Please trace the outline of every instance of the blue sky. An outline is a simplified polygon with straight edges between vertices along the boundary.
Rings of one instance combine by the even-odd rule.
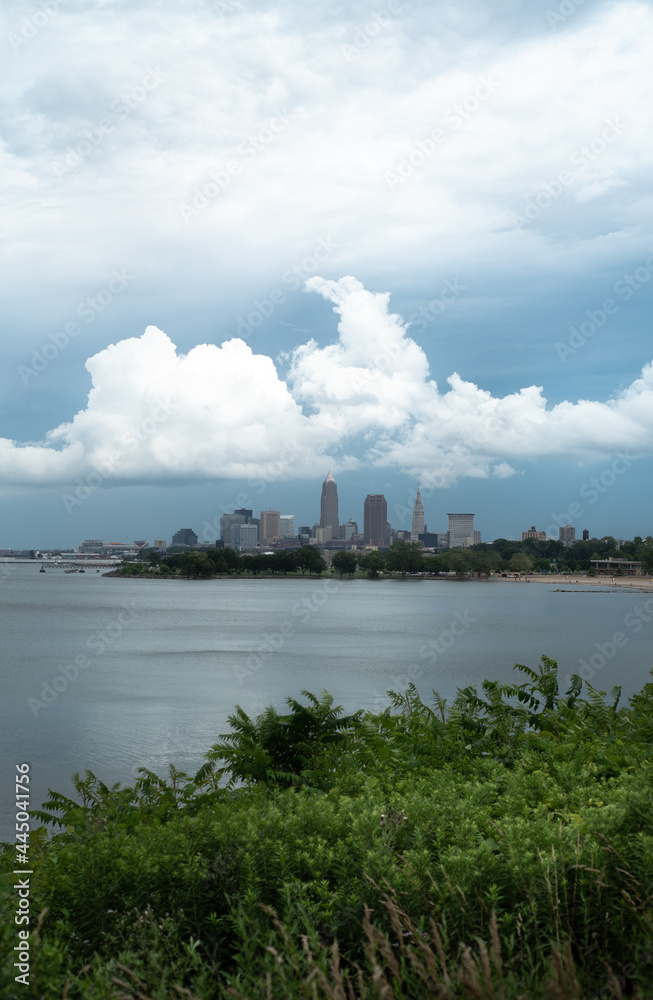
[[[278,509],[309,525],[319,519],[320,485],[329,467],[338,481],[342,516],[361,520],[365,493],[384,492],[395,527],[410,527],[405,511],[421,481],[428,527],[445,531],[448,511],[473,511],[484,539],[517,536],[532,524],[555,533],[560,522],[623,538],[653,533],[650,510],[653,380],[650,316],[653,285],[651,75],[653,12],[649,3],[426,3],[301,3],[45,0],[40,7],[3,4],[0,27],[3,48],[0,249],[3,300],[0,381],[0,547],[75,545],[87,537],[121,540],[167,538],[182,525],[207,534],[221,511],[234,505]]]

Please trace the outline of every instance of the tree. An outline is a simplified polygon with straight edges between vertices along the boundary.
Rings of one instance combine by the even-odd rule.
[[[443,563],[439,555],[431,555],[429,556],[424,556],[422,564],[424,571],[432,575],[439,574],[443,569]]]
[[[418,542],[397,541],[390,546],[386,554],[386,565],[389,570],[397,571],[401,571],[403,580],[408,572],[415,572],[421,569],[423,560],[423,550]]]
[[[501,566],[503,562],[498,552],[486,551],[481,551],[477,552],[472,549],[470,551],[472,555],[473,561],[472,565],[475,572],[477,572],[480,576],[489,577],[490,573],[498,570]]]
[[[515,553],[511,558],[509,564],[509,568],[512,572],[521,574],[527,572],[531,569],[532,563],[530,559],[522,553]]]
[[[475,563],[475,554],[469,549],[464,549],[460,547],[445,550],[440,557],[444,565],[443,566],[445,572],[455,572],[460,579],[472,571]]]
[[[297,566],[301,571],[303,576],[307,569],[310,575],[315,572],[318,576],[327,568],[327,564],[315,547],[311,545],[306,545],[297,550],[295,556]]]
[[[238,571],[241,567],[241,556],[236,550],[228,546],[226,546],[220,549],[214,548],[208,551],[217,558],[221,555],[227,565],[228,569]]]
[[[653,571],[653,536],[648,536],[638,547],[636,553],[637,560],[641,561],[643,571],[647,573]]]
[[[378,578],[379,572],[383,570],[385,566],[385,560],[383,554],[378,551],[372,551],[358,559],[358,565],[363,569],[367,570],[368,579],[374,579]]]
[[[285,576],[289,571],[294,572],[297,567],[296,551],[285,549],[276,551],[271,559],[273,571],[280,570]]]
[[[193,577],[208,577],[212,575],[213,568],[210,560],[205,552],[196,551],[184,552],[181,558],[181,565],[182,571],[185,575]]]
[[[263,572],[267,569],[267,563],[268,557],[259,553],[258,554],[246,555],[242,556],[240,562],[243,569],[250,572],[254,575],[258,575],[258,573]]]
[[[348,573],[351,577],[355,573],[357,564],[356,553],[349,551],[339,551],[332,557],[332,565],[342,578],[344,573]]]
[[[286,715],[281,715],[270,705],[255,719],[251,719],[239,705],[228,719],[231,729],[207,754],[207,759],[220,765],[215,776],[230,775],[230,786],[239,781],[289,787],[299,784],[329,785],[328,769],[334,765],[334,751],[347,746],[351,731],[360,727],[361,710],[349,716],[342,716],[342,706],[334,706],[332,696],[325,691],[319,699],[308,691],[301,691],[310,703],[306,706],[291,698],[286,699],[291,711]]]

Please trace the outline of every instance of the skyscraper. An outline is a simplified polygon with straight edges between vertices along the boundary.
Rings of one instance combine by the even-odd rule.
[[[569,547],[575,543],[575,527],[569,526],[564,526],[559,528],[559,541],[561,541],[565,547]]]
[[[228,547],[232,547],[236,543],[234,534],[234,530],[237,526],[256,522],[252,515],[253,513],[251,509],[241,509],[236,509],[233,514],[222,514],[220,518],[220,537]]]
[[[364,504],[364,543],[382,547],[386,545],[387,523],[387,505],[386,498],[382,495],[367,495]]]
[[[275,540],[278,540],[281,536],[281,527],[280,522],[281,518],[280,511],[262,511],[260,515],[260,532],[259,530],[261,544],[268,544]]]
[[[476,541],[476,534],[474,530],[474,514],[462,513],[448,513],[448,522],[449,548],[473,545]],[[480,534],[478,539],[480,542]]]
[[[280,529],[282,537],[291,537],[295,535],[295,515],[285,515],[281,514],[280,519]]]
[[[239,550],[248,549],[256,549],[258,542],[258,535],[259,527],[257,523],[248,522],[242,524],[234,525],[232,529],[233,546]]]
[[[332,529],[332,537],[337,539],[339,531],[339,522],[338,499],[337,484],[330,471],[329,471],[322,485],[320,527],[325,528],[330,526]]]
[[[420,489],[418,485],[415,504],[413,509],[411,535],[412,539],[416,541],[419,535],[425,532],[424,517],[424,511],[420,493]]]
[[[171,545],[174,546],[183,546],[192,547],[198,544],[198,535],[191,529],[185,528],[178,531],[173,535]]]

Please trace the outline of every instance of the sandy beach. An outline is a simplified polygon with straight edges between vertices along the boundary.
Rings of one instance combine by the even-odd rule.
[[[641,591],[653,591],[653,580],[650,576],[632,577],[611,577],[607,576],[593,577],[583,576],[579,574],[548,574],[546,575],[534,575],[521,578],[521,582],[531,582],[583,588],[588,587],[615,588],[623,588]],[[493,579],[514,581],[514,577],[493,577]]]

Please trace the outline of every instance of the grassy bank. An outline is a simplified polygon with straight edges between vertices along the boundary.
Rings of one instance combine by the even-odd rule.
[[[395,697],[387,713],[343,715],[326,695],[289,702],[284,715],[270,708],[256,720],[236,710],[228,733],[209,751],[204,767],[192,778],[173,770],[165,780],[145,770],[134,787],[108,789],[90,772],[76,781],[83,806],[54,794],[39,818],[54,820],[55,837],[33,832],[30,845],[32,922],[30,986],[14,983],[10,959],[3,963],[2,997],[125,998],[339,998],[565,998],[650,996],[653,988],[653,756],[653,684],[619,708],[615,692],[608,699],[574,681],[568,692],[558,692],[556,664],[546,658],[538,672],[523,670],[516,684],[464,689],[450,708],[436,698],[426,705],[413,689]],[[5,911],[1,946],[9,956],[16,942],[13,850],[3,856]]]

